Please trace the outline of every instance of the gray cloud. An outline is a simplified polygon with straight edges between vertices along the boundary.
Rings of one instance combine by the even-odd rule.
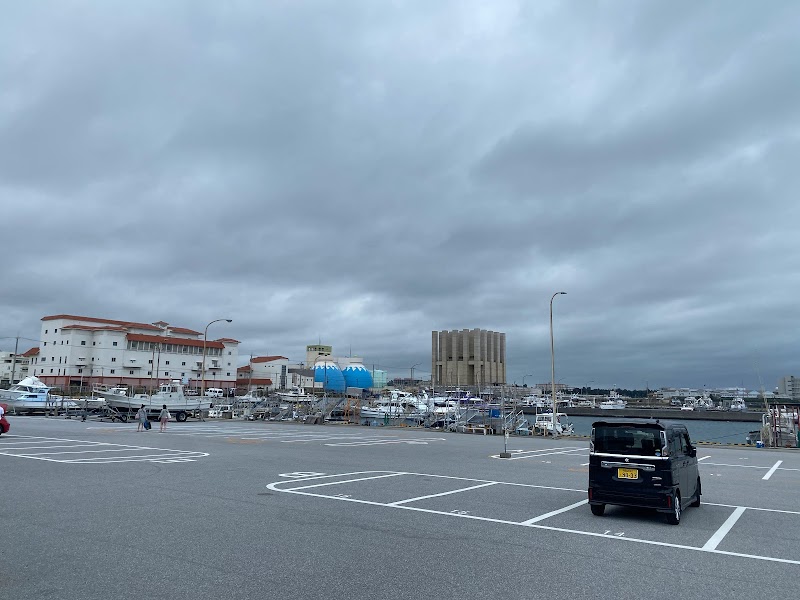
[[[800,129],[798,10],[794,3],[748,4],[678,2],[669,4],[464,2],[384,4],[146,2],[118,5],[76,1],[4,7],[0,28],[0,198],[5,209],[4,243],[13,250],[4,267],[0,336],[38,336],[40,317],[61,312],[198,328],[221,315],[235,320],[223,333],[242,340],[242,354],[281,354],[301,360],[304,346],[320,339],[397,374],[428,369],[430,330],[487,327],[508,333],[508,378],[546,380],[549,369],[549,298],[555,290],[569,291],[554,303],[558,377],[577,385],[758,385],[758,371],[769,388],[782,375],[797,374],[796,296],[800,282],[794,259]]]

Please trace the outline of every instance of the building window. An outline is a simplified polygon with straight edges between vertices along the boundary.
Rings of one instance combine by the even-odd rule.
[[[81,343],[82,346],[85,346],[86,345],[86,341],[84,340],[82,340]]]
[[[134,375],[134,371],[129,371],[129,375]]]
[[[164,362],[166,363],[164,364],[169,365],[170,364],[168,360]]]
[[[230,377],[231,373],[229,372],[225,374],[227,375],[226,376]]]
[[[111,360],[111,362],[116,362],[116,357],[112,357]]]
[[[113,370],[112,368],[110,371],[111,374],[114,374],[115,372],[114,368]]]
[[[154,360],[150,359],[148,360],[148,364],[151,364],[152,366],[153,361]]]
[[[45,330],[45,334],[49,333],[48,332],[48,330]]]
[[[164,374],[165,377],[168,377],[169,376],[169,372],[167,371],[165,371]]]
[[[53,369],[51,367],[50,371],[51,375],[53,373]]]
[[[118,344],[118,342],[114,341],[112,345],[116,347]]]
[[[54,333],[57,333],[58,331],[57,327],[55,330],[54,328]]]
[[[83,373],[83,369],[81,368],[78,369],[78,374],[82,374]]]
[[[151,376],[152,374],[151,370],[150,372],[149,370],[147,373],[148,376]]]
[[[181,364],[181,366],[186,366],[186,362],[184,360]]]
[[[51,357],[51,362],[55,362],[55,357]]]
[[[93,342],[92,345],[95,346],[96,346],[96,342]]]

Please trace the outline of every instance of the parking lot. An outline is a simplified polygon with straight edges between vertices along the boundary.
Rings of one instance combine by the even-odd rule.
[[[704,494],[701,507],[687,509],[679,526],[668,525],[652,511],[610,507],[603,517],[592,516],[586,501],[588,446],[586,439],[501,438],[424,430],[253,422],[210,422],[170,423],[167,433],[135,432],[135,425],[34,418],[14,418],[12,434],[0,437],[0,470],[15,483],[2,486],[0,514],[17,548],[2,559],[16,570],[9,583],[14,598],[38,598],[49,584],[68,582],[63,597],[213,597],[227,585],[236,585],[229,597],[252,597],[263,592],[264,579],[282,588],[284,597],[409,597],[409,584],[444,598],[475,597],[475,590],[499,590],[518,598],[557,573],[558,581],[547,596],[567,598],[586,588],[586,573],[605,573],[591,581],[593,591],[624,597],[641,597],[640,577],[674,592],[701,591],[705,599],[764,590],[766,577],[774,593],[790,593],[800,560],[800,452],[714,446],[698,450]],[[49,562],[47,570],[32,569],[36,556],[50,556],[66,543],[88,563],[121,553],[135,556],[137,564],[170,563],[170,576],[157,579],[165,595],[155,595],[126,568],[96,580],[76,578],[73,561]],[[631,567],[639,574],[634,580],[623,575]],[[148,535],[138,534],[141,522],[147,523]],[[512,458],[498,458],[506,448]]]

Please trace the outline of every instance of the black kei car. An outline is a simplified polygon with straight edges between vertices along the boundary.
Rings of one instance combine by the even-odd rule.
[[[666,514],[667,523],[679,525],[684,505],[700,506],[701,487],[696,449],[692,444],[686,426],[677,424],[664,424],[651,420],[632,420],[621,422],[593,422],[590,447],[588,500],[593,514],[599,516],[604,514],[606,504],[651,508]]]

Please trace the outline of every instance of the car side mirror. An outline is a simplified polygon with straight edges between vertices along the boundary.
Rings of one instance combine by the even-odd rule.
[[[688,450],[688,455],[691,457],[696,457],[697,455],[697,451],[695,447],[694,446],[690,446]]]

